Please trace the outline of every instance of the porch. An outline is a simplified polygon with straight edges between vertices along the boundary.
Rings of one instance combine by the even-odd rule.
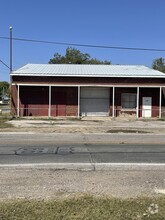
[[[17,117],[28,116],[45,116],[49,117],[66,116],[74,116],[78,117],[85,116],[105,116],[116,117],[120,116],[125,117],[133,117],[137,118],[141,117],[148,118],[153,117],[157,117],[161,118],[164,113],[164,101],[163,88],[165,87],[159,86],[148,86],[140,85],[136,86],[122,85],[103,85],[77,85],[53,85],[37,84],[16,84],[18,85],[13,85],[16,95],[15,99],[12,100],[12,111]]]

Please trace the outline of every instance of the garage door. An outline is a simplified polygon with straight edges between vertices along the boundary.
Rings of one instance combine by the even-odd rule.
[[[110,89],[108,88],[95,88],[83,87],[85,88],[81,88],[81,100],[80,104],[81,114],[83,116],[109,116],[109,105]]]

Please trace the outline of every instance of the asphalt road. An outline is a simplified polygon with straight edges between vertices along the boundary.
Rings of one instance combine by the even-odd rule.
[[[0,165],[5,164],[15,164],[38,163],[159,163],[165,163],[165,145],[159,140],[160,136],[152,137],[154,136],[149,136],[147,140],[150,140],[150,142],[146,141],[145,143],[143,142],[147,136],[145,135],[135,135],[134,137],[135,143],[125,141],[130,138],[130,135],[119,135],[114,139],[114,135],[110,136],[98,135],[90,139],[86,135],[81,135],[81,138],[77,136],[72,135],[65,137],[65,134],[60,135],[40,134],[7,134],[3,133],[5,134],[0,134]],[[114,140],[119,140],[118,142],[112,141]],[[143,140],[142,142],[139,140]]]
[[[31,199],[61,198],[61,196],[67,197],[78,194],[89,193],[99,195],[104,195],[122,198],[130,198],[140,196],[154,196],[161,193],[165,194],[165,135],[147,134],[85,134],[81,133],[73,134],[64,133],[60,134],[56,133],[15,133],[13,132],[9,133],[5,132],[0,134],[0,199],[28,198]]]

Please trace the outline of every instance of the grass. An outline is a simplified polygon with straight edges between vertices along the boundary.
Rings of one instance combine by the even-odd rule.
[[[143,220],[147,219],[156,220],[165,220],[165,197],[149,198],[142,198],[122,200],[118,199],[110,198],[97,197],[87,196],[82,197],[62,200],[38,201],[32,200],[28,201],[24,200],[18,201],[0,202],[0,219],[3,220],[59,220],[122,220]]]
[[[7,116],[6,117],[4,116],[2,117],[0,117],[0,129],[7,128],[11,128],[14,126],[11,124],[6,123],[10,120],[11,120],[11,118]]]
[[[165,116],[161,117],[163,118],[158,119],[158,121],[165,121]]]

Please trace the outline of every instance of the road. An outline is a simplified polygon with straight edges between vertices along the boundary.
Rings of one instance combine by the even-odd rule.
[[[165,145],[163,141],[163,135],[159,136],[153,137],[153,135],[148,136],[146,135],[127,135],[123,134],[119,135],[93,135],[90,139],[88,135],[75,136],[74,134],[67,135],[63,134],[56,135],[58,134],[25,134],[0,133],[0,164],[13,164],[46,163],[87,163],[91,164],[100,163],[152,163],[165,164]]]
[[[59,134],[15,133],[11,133],[0,133],[0,199],[22,198],[37,199],[69,197],[73,195],[87,193],[94,195],[103,195],[123,198],[127,198],[139,196],[154,196],[161,193],[165,194],[165,135],[133,134]]]

